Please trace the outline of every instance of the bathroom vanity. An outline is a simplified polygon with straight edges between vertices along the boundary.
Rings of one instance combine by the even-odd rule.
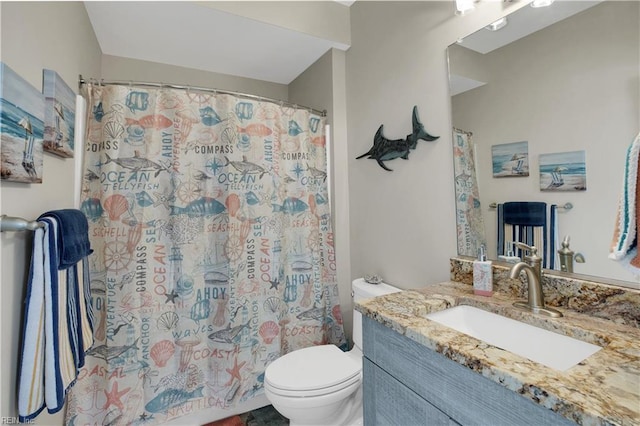
[[[481,425],[551,425],[572,424],[567,419],[476,373],[471,370],[369,318],[364,319],[365,357],[363,361],[365,424],[434,425],[476,424]]]
[[[492,297],[475,296],[469,283],[451,281],[359,302],[355,308],[364,314],[364,424],[420,424],[439,425],[472,424],[511,425],[572,424],[640,424],[640,332],[636,323],[640,306],[640,291],[631,289],[620,292],[609,287],[595,288],[593,283],[581,284],[581,293],[586,299],[583,303],[562,298],[547,287],[554,284],[546,279],[548,300],[563,301],[580,309],[591,309],[596,301],[609,300],[608,320],[597,318],[591,313],[585,314],[553,302],[565,315],[561,318],[544,318],[513,308],[512,303],[516,298],[509,289],[518,287],[518,280],[498,280],[504,284]],[[426,315],[460,305],[468,305],[602,347],[599,351],[564,371],[557,370],[487,343],[428,319]],[[452,276],[459,276],[461,270],[452,267]],[[609,297],[593,296],[599,291],[606,293]],[[572,287],[564,283],[563,288]]]

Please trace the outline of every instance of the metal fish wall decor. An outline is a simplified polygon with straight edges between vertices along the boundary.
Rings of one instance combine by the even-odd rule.
[[[358,159],[365,157],[371,159],[375,159],[384,170],[391,171],[384,163],[384,161],[400,158],[407,160],[411,149],[416,149],[418,140],[431,141],[437,140],[440,136],[433,136],[426,132],[423,125],[418,119],[417,106],[414,105],[412,119],[412,133],[407,135],[405,139],[399,139],[391,140],[383,136],[383,125],[380,126],[374,137],[373,145],[369,151],[355,158]]]

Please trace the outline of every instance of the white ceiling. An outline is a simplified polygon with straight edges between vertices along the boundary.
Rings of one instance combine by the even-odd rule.
[[[534,8],[527,5],[507,16],[508,22],[507,26],[497,31],[491,31],[484,28],[464,38],[460,45],[483,54],[488,53],[555,23],[565,19],[575,14],[601,3],[604,0],[597,0],[593,1],[556,1],[550,7]]]
[[[349,47],[339,43],[236,15],[189,1],[86,1],[85,6],[103,54],[136,59],[256,79],[288,85],[292,81],[332,47],[344,50]],[[557,1],[550,7],[536,9],[526,6],[511,14],[507,27],[495,32],[483,29],[465,38],[460,45],[482,53],[486,53],[597,4],[600,1]],[[346,0],[339,2],[349,6],[353,1]]]
[[[596,5],[604,0],[594,0],[592,1],[555,1],[550,7],[536,8],[525,6],[507,16],[508,20],[507,26],[497,31],[493,31],[483,28],[462,39],[456,44],[480,53],[485,54],[509,44],[517,40]],[[484,85],[486,82],[480,81],[454,74],[449,75],[450,96],[454,96]]]
[[[293,80],[331,48],[345,49],[344,45],[331,41],[235,15],[192,2],[142,1],[138,2],[120,1],[86,1],[85,6],[103,54],[143,60],[285,84],[289,84]]]

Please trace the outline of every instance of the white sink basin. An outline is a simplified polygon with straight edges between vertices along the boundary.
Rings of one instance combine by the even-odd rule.
[[[567,370],[603,348],[592,344],[543,329],[470,306],[461,305],[425,316],[429,319],[492,345],[561,371]]]

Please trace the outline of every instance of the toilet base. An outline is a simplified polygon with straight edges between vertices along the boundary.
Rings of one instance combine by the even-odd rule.
[[[359,382],[355,391],[350,392],[350,396],[325,405],[321,404],[311,406],[308,404],[299,404],[303,401],[293,401],[295,404],[287,404],[288,399],[278,398],[265,389],[267,397],[270,401],[275,409],[282,415],[290,420],[290,426],[363,426],[362,389],[361,382]]]

